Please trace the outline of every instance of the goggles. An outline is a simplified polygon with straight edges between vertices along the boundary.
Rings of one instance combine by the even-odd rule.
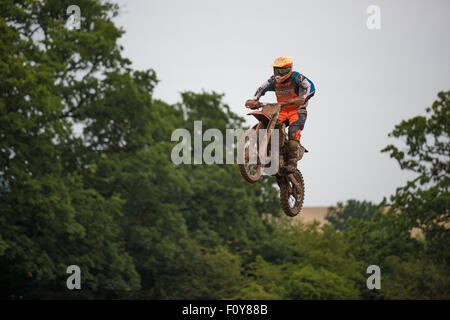
[[[287,74],[291,71],[291,67],[274,67],[274,75],[277,76],[282,76]]]

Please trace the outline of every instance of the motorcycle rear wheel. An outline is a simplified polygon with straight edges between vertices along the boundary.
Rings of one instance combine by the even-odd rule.
[[[296,188],[290,180],[288,176],[277,176],[276,179],[278,184],[280,188],[280,198],[281,206],[284,212],[287,216],[292,217],[297,216],[301,211],[303,206],[304,196],[304,190],[305,190],[303,177],[300,171],[296,170],[293,176],[298,185]]]

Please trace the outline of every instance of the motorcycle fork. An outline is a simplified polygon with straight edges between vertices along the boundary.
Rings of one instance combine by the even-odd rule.
[[[271,143],[271,134],[275,127],[276,121],[278,118],[279,112],[278,112],[274,115],[273,115],[268,124],[266,128],[266,132],[263,141],[262,145],[259,145],[259,134],[257,135],[258,139],[258,148],[260,157],[266,156],[267,152],[268,149]]]

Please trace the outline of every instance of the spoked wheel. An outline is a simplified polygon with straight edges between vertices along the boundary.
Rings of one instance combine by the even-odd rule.
[[[286,215],[293,217],[299,214],[302,208],[304,199],[304,181],[301,173],[298,169],[292,176],[295,182],[294,184],[288,176],[277,176],[276,179],[278,184],[280,188],[280,200],[282,208]]]
[[[248,135],[246,131],[239,143],[239,147],[243,153],[243,163],[238,164],[240,172],[243,177],[247,182],[252,183],[256,183],[260,179],[261,175],[261,163],[258,156],[258,139],[256,134],[252,135]],[[259,123],[255,128],[249,130],[258,130],[260,125]]]

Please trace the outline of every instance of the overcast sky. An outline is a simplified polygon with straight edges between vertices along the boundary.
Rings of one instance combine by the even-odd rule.
[[[450,45],[449,41],[450,21],[450,0],[418,1],[345,0],[309,1],[179,0],[132,0],[118,1],[122,12],[115,22],[127,32],[119,42],[124,46],[124,53],[132,62],[135,69],[154,69],[161,81],[155,90],[155,96],[171,104],[180,101],[180,92],[188,89],[200,93],[202,89],[226,94],[224,100],[233,111],[244,117],[247,112],[243,104],[272,73],[271,62],[278,56],[285,55],[293,58],[295,70],[306,75],[315,83],[317,93],[310,101],[307,120],[300,142],[310,150],[299,163],[306,183],[305,206],[326,206],[350,199],[368,200],[378,202],[394,193],[396,189],[413,176],[401,171],[396,162],[380,149],[396,140],[386,136],[402,119],[425,114],[425,108],[431,105],[440,90],[450,90]],[[365,24],[369,15],[365,10],[372,4],[381,8],[381,30],[369,30]],[[267,93],[261,101],[275,101],[274,93]],[[249,124],[256,121],[248,118]]]

